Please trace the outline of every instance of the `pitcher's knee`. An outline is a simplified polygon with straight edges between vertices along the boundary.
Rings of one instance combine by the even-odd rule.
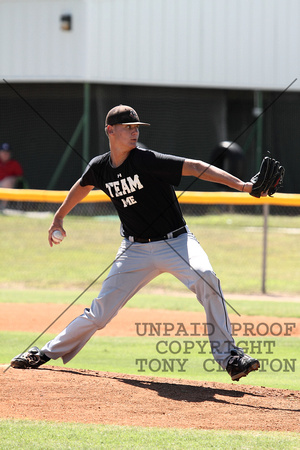
[[[108,308],[104,306],[100,299],[97,298],[93,300],[90,310],[90,316],[97,327],[98,330],[103,329],[112,319],[117,313],[119,309],[112,308]]]
[[[220,280],[219,280],[214,272],[210,270],[208,270],[202,273],[201,274],[196,281],[196,290],[197,296],[201,294],[201,297],[206,296],[217,295],[221,295],[222,297],[222,293],[220,285]]]
[[[92,323],[96,330],[99,330],[105,327],[106,323],[102,315],[95,314],[95,313],[92,308],[85,308],[83,315],[80,317],[82,317],[88,320],[88,321]]]

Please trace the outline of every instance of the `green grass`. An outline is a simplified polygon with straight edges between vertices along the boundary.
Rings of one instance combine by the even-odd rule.
[[[113,218],[67,217],[64,222],[68,236],[61,245],[50,248],[47,242],[47,231],[52,218],[32,218],[24,216],[0,216],[1,249],[0,274],[0,285],[12,287],[67,289],[74,288],[81,290],[85,288],[96,280],[95,289],[100,290],[101,284],[115,255],[121,240],[119,233],[119,221]],[[261,289],[262,243],[262,216],[217,214],[197,217],[187,217],[187,222],[207,253],[216,272],[221,281],[224,292],[259,293]],[[300,230],[300,217],[270,216],[269,223],[267,274],[267,293],[277,293],[300,294],[300,268],[299,264],[300,244],[299,234],[288,233],[286,229]],[[151,282],[151,287],[170,289],[182,292],[187,290],[178,280],[168,274],[164,274]]]
[[[0,302],[27,303],[52,303],[69,304],[103,272],[102,276],[76,303],[89,305],[100,289],[108,267],[114,258],[121,239],[119,235],[119,221],[113,218],[66,217],[65,226],[68,236],[62,244],[51,249],[47,243],[47,231],[52,218],[37,218],[0,216],[1,250],[0,273]],[[33,447],[41,449],[93,448],[116,449],[146,449],[219,448],[246,449],[257,447],[264,449],[296,449],[300,447],[298,433],[281,433],[245,432],[214,430],[186,430],[36,422],[11,420],[0,421],[0,449],[28,449]],[[188,217],[187,222],[209,256],[214,269],[221,281],[224,292],[239,293],[260,293],[261,286],[262,234],[262,216],[221,214],[217,210],[215,214],[199,217]],[[149,360],[160,359],[165,355],[159,355],[156,348],[157,338],[146,337],[120,338],[111,338],[95,336],[66,367],[142,375],[163,376],[178,378],[232,383],[227,374],[218,370],[213,361],[207,361],[206,366],[210,372],[204,370],[204,361],[212,359],[210,353],[200,354],[195,353],[168,355],[166,359],[189,357],[185,367],[188,372],[151,372],[148,367],[146,372],[140,372],[135,360],[145,358]],[[282,228],[300,229],[300,217],[270,216],[269,221],[267,278],[267,292],[296,295],[300,294],[300,268],[299,264],[300,244],[299,235],[290,233]],[[241,383],[262,386],[289,389],[299,389],[299,338],[272,338],[249,339],[241,345],[252,347],[258,359],[269,359],[261,371],[251,374]],[[127,307],[170,309],[192,311],[204,311],[194,298],[185,296],[186,288],[174,278],[166,274],[159,277],[128,303]],[[299,303],[232,300],[226,295],[227,301],[242,315],[264,315],[278,317],[299,317]],[[0,332],[1,347],[0,354],[0,363],[4,364],[31,344],[38,335],[33,333]],[[55,336],[47,333],[37,344],[42,345]],[[275,342],[271,355],[267,353],[266,342],[270,346],[270,341]],[[296,358],[295,371],[291,370],[289,364]],[[63,366],[61,359],[52,364]],[[273,371],[269,365],[274,360]],[[48,325],[41,323],[41,330]],[[278,371],[278,364],[285,363]]]
[[[76,304],[85,305],[90,305],[92,299],[98,295],[98,292],[92,290],[85,293],[80,297],[81,292],[74,290],[58,290],[26,289],[21,290],[11,289],[2,289],[0,292],[0,303],[21,303],[25,304],[46,303],[53,303],[65,305],[69,305],[77,298]],[[127,303],[126,308],[152,309],[162,309],[180,311],[198,311],[203,312],[204,310],[193,294],[187,294],[178,295],[178,293],[172,294],[170,291],[161,293],[151,292],[151,288],[146,288],[137,294]],[[256,300],[232,300],[229,295],[226,299],[229,314],[235,314],[236,310],[240,315],[282,317],[289,317],[300,318],[300,302],[284,301]]]
[[[201,226],[209,224],[212,227],[221,227],[233,229],[234,228],[259,227],[263,227],[263,219],[262,215],[258,215],[229,213],[223,213],[217,208],[214,214],[212,213],[201,216],[189,216],[188,219],[189,224],[193,226],[201,225]],[[270,215],[268,221],[268,225],[270,228],[277,229],[278,227],[289,228],[300,228],[300,216],[282,216]]]
[[[176,378],[212,382],[231,383],[231,379],[213,359],[206,337],[167,337],[163,335],[159,337],[140,336],[134,337],[108,337],[94,336],[78,354],[66,367],[91,370],[160,377]],[[244,337],[236,338],[236,343],[261,361],[261,370],[250,375],[242,380],[242,384],[253,385],[296,390],[300,390],[299,365],[299,338],[285,337],[272,337],[265,338],[258,336],[254,338]],[[23,351],[37,338],[38,334],[15,332],[0,332],[1,343],[0,364],[7,364],[13,356]],[[41,346],[54,337],[54,334],[46,334],[36,344]],[[63,362],[59,359],[48,364],[63,367]]]
[[[245,432],[241,431],[171,429],[97,425],[77,424],[65,424],[23,421],[19,420],[0,421],[1,448],[13,450],[31,450],[34,442],[34,448],[51,450],[52,449],[112,449],[116,450],[137,449],[179,449],[204,449],[213,448],[218,449],[227,448],[230,441],[230,448],[239,450],[257,448],[268,450],[272,448],[279,450],[299,449],[299,436],[295,433],[264,432],[258,431]]]

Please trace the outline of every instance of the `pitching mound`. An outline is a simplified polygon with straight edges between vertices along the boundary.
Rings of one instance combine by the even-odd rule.
[[[50,366],[44,366],[36,370],[17,370],[11,368],[4,373],[2,365],[0,418],[11,418],[65,422],[93,423],[155,427],[169,427],[214,429],[300,431],[299,410],[300,392],[232,384],[212,383],[125,375],[92,371],[66,369]]]
[[[201,428],[210,429],[300,431],[300,392],[288,390],[249,386],[237,383],[225,384],[128,375],[54,367],[48,364],[36,370],[17,370],[11,368],[3,372],[9,366],[0,366],[0,397],[0,418],[10,418],[67,422],[93,423],[155,427]],[[41,331],[41,324],[49,324],[64,308],[60,305],[44,305],[0,304],[0,330]],[[119,314],[101,333],[107,336],[136,336],[135,322],[150,321],[183,322],[187,324],[197,320],[205,320],[205,316],[198,313],[123,309]],[[51,328],[51,332],[59,331],[78,313],[82,313],[82,306],[72,308],[72,318],[67,315]],[[252,322],[272,324],[272,318],[251,317]],[[293,336],[299,336],[300,320],[294,320]],[[286,320],[277,318],[276,331]],[[248,320],[245,316],[242,321]]]

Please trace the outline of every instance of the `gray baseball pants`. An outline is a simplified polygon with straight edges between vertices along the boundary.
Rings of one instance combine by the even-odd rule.
[[[225,370],[230,356],[230,350],[235,347],[225,302],[220,286],[220,282],[214,273],[206,254],[192,233],[189,232],[168,240],[146,243],[131,243],[128,239],[123,239],[114,262],[98,296],[93,301],[90,308],[85,308],[84,313],[75,319],[58,335],[46,344],[42,349],[48,357],[54,360],[61,357],[64,363],[69,362],[83,347],[96,331],[104,328],[133,295],[158,275],[167,272],[175,276],[194,293],[205,309],[207,322],[214,331],[209,337],[212,349],[213,343],[218,342],[218,351],[212,353],[215,359]]]

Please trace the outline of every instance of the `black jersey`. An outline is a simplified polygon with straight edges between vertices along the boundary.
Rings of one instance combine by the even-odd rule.
[[[149,150],[134,148],[126,159],[117,169],[112,166],[109,152],[94,158],[88,165],[80,181],[81,186],[92,185],[102,190],[109,196],[117,211],[122,224],[124,235],[134,236],[144,238],[153,238],[162,236],[185,225],[184,219],[173,187],[180,183],[184,158],[163,154]]]

